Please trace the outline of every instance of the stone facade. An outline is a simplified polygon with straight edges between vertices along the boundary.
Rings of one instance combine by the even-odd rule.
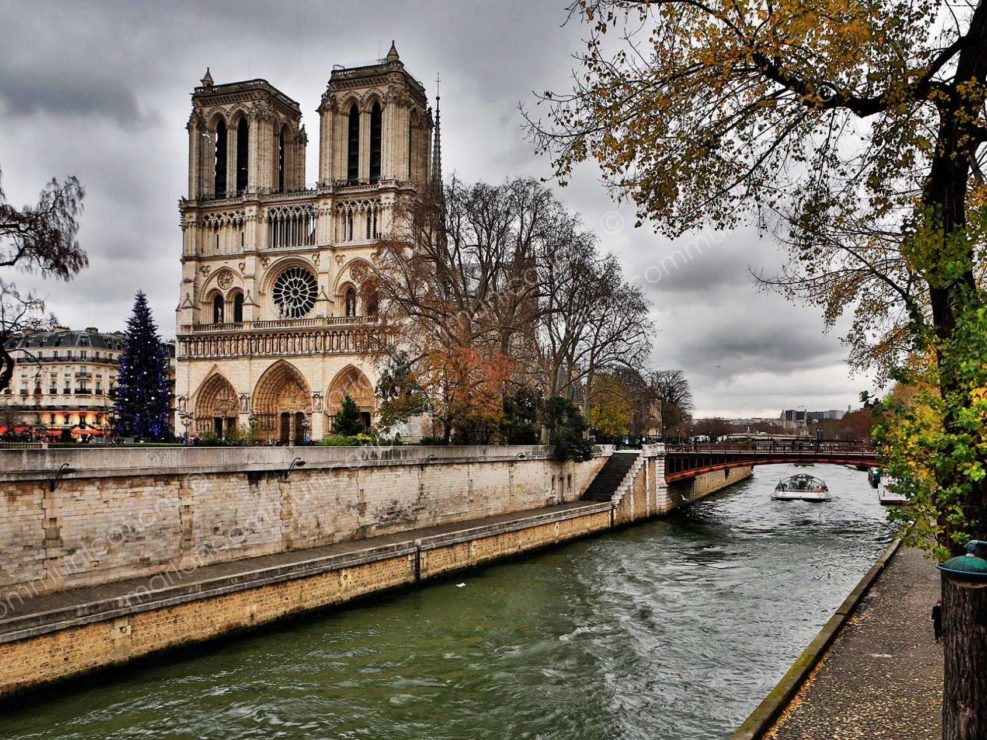
[[[90,435],[104,435],[110,432],[120,362],[124,341],[123,332],[100,332],[93,326],[79,331],[58,326],[50,331],[34,331],[17,334],[5,345],[17,366],[11,384],[0,396],[0,434],[10,430],[22,437],[59,439],[64,429],[70,431],[76,441]],[[170,387],[174,392],[175,362],[175,343],[162,342]]]
[[[43,427],[53,430],[83,426],[94,429],[106,429],[109,425],[108,415],[112,407],[124,337],[122,333],[101,333],[94,326],[83,330],[71,330],[60,327],[54,330],[24,333],[11,339],[6,348],[17,364],[10,386],[0,396],[0,427]]]
[[[433,122],[424,87],[406,71],[393,45],[387,57],[367,66],[333,69],[319,108],[319,180],[310,188],[304,183],[307,138],[298,103],[262,79],[216,85],[208,72],[193,94],[189,131],[189,196],[179,202],[183,235],[183,274],[178,311],[178,414],[192,433],[225,435],[234,427],[253,427],[261,436],[285,442],[324,437],[345,393],[352,396],[369,422],[374,414],[375,373],[362,356],[375,325],[376,297],[360,283],[358,266],[371,260],[378,239],[392,229],[396,204],[429,185]]]

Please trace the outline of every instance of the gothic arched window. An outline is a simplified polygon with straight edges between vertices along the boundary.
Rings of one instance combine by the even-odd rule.
[[[248,171],[249,133],[249,126],[245,118],[241,118],[237,128],[236,157],[236,191],[239,195],[247,189]]]
[[[348,116],[348,138],[347,161],[347,180],[350,182],[356,182],[359,176],[359,141],[360,115],[355,102],[351,107]]]
[[[375,103],[372,108],[370,119],[370,154],[369,171],[370,183],[376,183],[380,181],[381,174],[382,130],[382,113],[380,103]]]
[[[356,317],[357,298],[355,289],[352,287],[348,287],[345,293],[344,306],[346,317]]]
[[[224,303],[222,295],[218,294],[214,296],[212,303],[213,309],[212,313],[213,315],[213,323],[220,324],[224,322]]]
[[[414,134],[415,128],[415,123],[413,118],[409,119],[408,136],[408,177],[409,181],[413,179]]]
[[[372,289],[367,291],[365,298],[366,316],[377,316],[379,309],[379,301],[377,292]]]
[[[215,169],[214,178],[214,194],[218,197],[224,197],[227,189],[226,171],[227,169],[227,128],[224,121],[220,120],[217,125],[215,139],[215,148],[214,165]]]
[[[237,323],[243,323],[243,312],[244,298],[243,294],[239,292],[235,294],[233,301],[233,321]]]
[[[285,188],[285,128],[283,127],[279,131],[278,144],[278,192],[284,192]]]

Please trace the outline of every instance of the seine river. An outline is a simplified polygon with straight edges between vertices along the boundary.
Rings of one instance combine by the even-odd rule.
[[[756,469],[754,478],[671,516],[423,588],[198,650],[160,664],[98,676],[0,717],[0,736],[22,738],[585,738],[724,738],[763,698],[890,541],[893,531],[863,473],[832,465],[807,469],[771,465]],[[801,471],[826,478],[834,497],[831,503],[772,502],[768,496],[779,478]]]

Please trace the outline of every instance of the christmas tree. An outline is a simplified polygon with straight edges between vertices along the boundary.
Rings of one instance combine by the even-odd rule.
[[[170,394],[166,372],[167,368],[165,356],[145,294],[139,290],[136,297],[132,315],[128,320],[126,333],[117,382],[115,407],[117,418],[116,435],[144,440],[162,440],[171,436],[168,422]]]
[[[347,393],[342,400],[340,410],[334,417],[334,431],[338,434],[349,436],[354,436],[364,431],[364,426],[359,409],[353,399]]]

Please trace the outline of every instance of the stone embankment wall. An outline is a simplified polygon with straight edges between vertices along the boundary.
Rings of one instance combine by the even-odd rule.
[[[549,459],[549,448],[539,446],[338,448],[326,447],[221,448],[69,449],[0,451],[0,588],[17,590],[21,598],[61,589],[99,584],[175,570],[186,571],[210,564],[390,534],[425,527],[538,508],[577,500],[612,451],[608,448],[590,462],[561,464]],[[64,471],[52,491],[60,467]]]
[[[694,478],[669,485],[665,481],[663,446],[657,445],[644,446],[640,468],[634,476],[632,484],[614,502],[614,525],[621,525],[661,515],[705,497],[752,476],[752,466],[700,474]]]

